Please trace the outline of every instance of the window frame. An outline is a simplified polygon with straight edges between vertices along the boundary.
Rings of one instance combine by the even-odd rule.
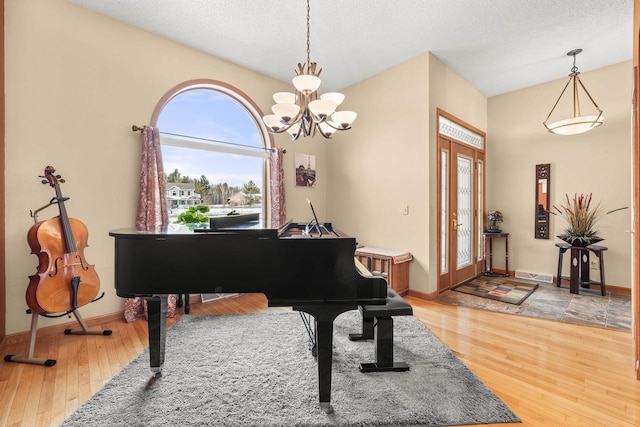
[[[244,108],[259,130],[263,143],[264,149],[275,149],[275,144],[272,136],[268,131],[262,120],[264,114],[258,106],[249,96],[239,89],[231,85],[224,82],[211,79],[195,79],[183,82],[173,87],[163,95],[156,105],[152,114],[150,125],[156,127],[160,115],[166,106],[174,98],[186,92],[194,90],[212,90],[228,96],[235,100]],[[271,220],[271,214],[270,210],[271,200],[271,195],[269,169],[269,163],[270,159],[266,158],[263,164],[263,191],[262,214],[263,224],[270,224]]]

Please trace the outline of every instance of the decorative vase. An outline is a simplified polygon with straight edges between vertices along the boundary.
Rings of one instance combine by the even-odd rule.
[[[501,232],[500,228],[494,223],[492,223],[487,231],[493,233],[497,233]]]
[[[584,247],[595,244],[603,240],[602,238],[594,237],[574,236],[560,235],[556,237],[575,247]]]

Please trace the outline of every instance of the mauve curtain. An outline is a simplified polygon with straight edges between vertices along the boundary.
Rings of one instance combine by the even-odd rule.
[[[270,158],[270,193],[271,197],[270,204],[271,227],[276,228],[282,225],[286,221],[284,175],[283,160],[284,152],[282,148],[276,148],[272,150]]]
[[[159,130],[149,126],[144,126],[142,133],[142,148],[138,203],[136,217],[136,229],[143,231],[148,231],[160,229],[168,224],[168,215],[166,197],[166,185],[164,175]],[[144,298],[125,299],[124,316],[126,321],[130,322],[139,318],[146,318],[146,306]],[[170,295],[168,306],[168,317],[175,317],[176,296]]]
[[[166,185],[164,177],[161,147],[160,140],[159,129],[148,126],[144,126],[142,133],[143,145],[142,149],[138,204],[137,208],[136,223],[137,230],[151,230],[159,228],[168,224],[168,215],[166,197]]]

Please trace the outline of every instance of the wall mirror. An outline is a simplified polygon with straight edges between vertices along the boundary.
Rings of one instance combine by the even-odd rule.
[[[538,164],[536,167],[536,179],[535,202],[536,211],[535,214],[535,238],[540,239],[549,239],[549,230],[550,190],[550,164]]]

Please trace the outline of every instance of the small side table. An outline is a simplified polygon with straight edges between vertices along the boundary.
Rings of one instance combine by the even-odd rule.
[[[563,254],[569,249],[571,258],[569,279],[570,285],[570,293],[575,294],[579,294],[579,288],[590,288],[591,284],[600,285],[601,293],[602,297],[606,295],[606,289],[604,267],[604,253],[608,248],[603,246],[595,245],[591,245],[584,247],[580,247],[572,246],[566,243],[555,243],[559,249],[558,268],[556,285],[559,287],[563,278],[562,274],[563,260]],[[593,281],[590,277],[590,264],[589,253],[593,252],[599,260],[600,282]]]
[[[508,269],[508,241],[509,233],[499,232],[500,233],[484,232],[483,235],[483,250],[484,268],[483,275],[488,276],[509,276]],[[505,273],[497,273],[493,271],[492,266],[492,245],[493,239],[501,238],[505,239]]]
[[[400,295],[406,294],[409,289],[409,263],[413,258],[409,252],[397,251],[367,247],[361,247],[356,249],[355,256],[372,274],[384,277],[390,287]]]

